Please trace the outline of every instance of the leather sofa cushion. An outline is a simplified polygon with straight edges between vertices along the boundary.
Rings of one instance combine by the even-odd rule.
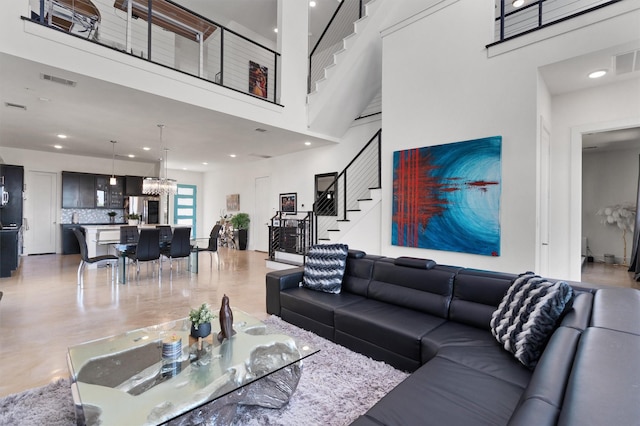
[[[468,324],[489,331],[491,316],[497,307],[513,281],[518,275],[471,269],[463,269],[456,274],[454,292],[449,313],[449,319],[459,323]]]
[[[640,335],[640,302],[640,293],[637,289],[623,288],[616,288],[614,289],[598,289],[595,295],[593,305],[593,311],[591,321],[591,326],[617,330]]]
[[[576,292],[570,307],[566,309],[559,325],[573,328],[579,331],[583,331],[588,327],[591,318],[593,302],[593,294],[588,292]]]
[[[565,395],[558,425],[637,425],[640,418],[639,390],[640,382],[640,336],[633,334],[601,328],[589,327],[582,334]],[[611,305],[612,310],[617,308]]]
[[[319,292],[301,287],[282,291],[280,295],[282,309],[286,309],[290,311],[299,313],[316,321],[333,327],[334,323],[334,310],[339,307],[343,307],[365,299],[361,296],[344,292],[337,294]]]
[[[507,352],[497,343],[493,346],[447,346],[442,348],[434,359],[446,359],[500,380],[506,382],[523,389],[527,386],[531,378],[532,372],[517,361],[511,354]]]
[[[489,347],[497,347],[503,351],[503,350],[492,335],[487,331],[471,326],[450,321],[447,321],[425,335],[422,339],[421,362],[423,363],[427,362],[435,356],[443,348],[449,346],[461,346],[469,348],[473,348],[482,346]]]
[[[580,331],[570,327],[559,327],[552,336],[534,371],[530,381],[522,396],[519,404],[510,421],[509,425],[529,425],[531,419],[543,418],[553,420],[538,424],[556,424],[562,404],[566,387],[581,333]],[[534,401],[545,402],[541,404]]]
[[[424,335],[446,321],[445,319],[409,309],[369,299],[335,309],[335,329],[351,336],[356,336],[360,339],[397,353],[403,356],[420,362],[421,339]]]
[[[459,268],[438,265],[431,269],[420,269],[395,265],[393,259],[381,259],[374,264],[373,278],[369,286],[368,298],[412,309],[447,319],[449,305],[452,293],[454,277]]]
[[[480,371],[438,356],[420,368],[385,396],[365,414],[365,418],[358,423],[364,425],[375,424],[368,421],[372,419],[380,425],[399,426],[422,424],[455,426],[484,425],[502,425],[506,424],[522,392],[522,388]]]
[[[342,284],[342,293],[346,292],[355,294],[367,297],[369,283],[373,274],[374,262],[382,257],[368,255],[359,258],[348,258]]]

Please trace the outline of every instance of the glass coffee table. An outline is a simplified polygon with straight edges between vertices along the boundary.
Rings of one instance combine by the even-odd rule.
[[[266,325],[242,311],[233,309],[235,335],[219,344],[216,337],[219,330],[219,321],[217,317],[212,321],[212,334],[200,341],[190,336],[191,323],[185,318],[70,347],[68,353],[68,362],[72,380],[72,390],[78,424],[95,425],[117,425],[194,424],[197,416],[226,423],[232,420],[238,405],[258,405],[277,409],[286,404],[296,387],[302,371],[300,361],[318,351],[285,334],[269,334]]]

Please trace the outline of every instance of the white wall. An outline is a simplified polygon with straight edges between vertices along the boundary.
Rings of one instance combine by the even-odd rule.
[[[230,166],[205,174],[204,184],[207,189],[204,205],[205,216],[204,221],[208,230],[226,209],[226,195],[238,193],[240,197],[240,211],[248,213],[252,220],[250,224],[248,249],[253,250],[253,233],[258,232],[267,232],[265,225],[255,222],[254,187],[256,178],[268,176],[270,178],[269,207],[274,215],[278,209],[279,193],[297,192],[299,212],[311,210],[314,199],[314,176],[321,173],[340,172],[377,131],[380,127],[380,120],[377,118],[368,120],[359,120],[347,133],[340,144],[318,148],[309,147],[309,150],[275,158],[260,160],[237,167]],[[348,240],[347,243],[355,248],[359,248],[357,240]],[[377,233],[376,226],[369,232]]]
[[[533,270],[537,267],[539,200],[538,181],[539,129],[540,115],[549,113],[548,93],[539,84],[538,70],[540,66],[637,39],[638,11],[605,19],[596,15],[557,25],[554,31],[522,36],[518,41],[487,50],[484,46],[493,42],[492,20],[496,3],[492,0],[443,1],[440,6],[383,31],[383,165],[382,254],[392,256],[406,255],[432,258],[441,263],[513,272]],[[391,154],[395,150],[434,145],[483,137],[502,135],[501,256],[490,257],[390,246],[390,236],[392,181]],[[566,108],[556,108],[557,103],[552,107],[551,128],[551,234],[549,275],[554,277],[580,279],[569,272],[569,221],[580,219],[569,217],[569,178],[570,158],[562,153],[567,150],[570,122],[588,122],[603,117],[555,117],[561,113],[574,114]],[[635,110],[628,104],[619,108],[632,116]],[[607,114],[618,108],[607,103]],[[415,54],[419,40],[420,51],[429,54]]]
[[[608,225],[601,223],[605,217],[597,215],[598,210],[608,206],[623,204],[635,206],[636,202],[638,181],[640,149],[624,149],[600,152],[596,150],[588,150],[584,152],[582,166],[583,175],[582,184],[583,201],[582,218],[582,235],[588,238],[588,246],[596,261],[603,261],[604,254],[614,254],[618,262],[622,262],[624,249],[623,232],[615,225]],[[633,232],[627,232],[626,237],[627,247],[626,258],[628,262],[631,255],[633,236]]]

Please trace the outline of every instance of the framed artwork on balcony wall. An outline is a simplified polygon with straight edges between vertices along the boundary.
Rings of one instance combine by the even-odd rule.
[[[263,98],[267,98],[268,68],[252,61],[249,61],[249,93],[256,95]]]
[[[283,193],[279,195],[279,200],[280,212],[293,215],[297,214],[297,193]]]
[[[226,196],[226,207],[227,211],[239,211],[240,206],[239,201],[239,194],[231,194]]]
[[[393,165],[392,244],[398,246],[432,249],[492,256],[500,256],[501,145],[502,136],[494,136],[479,139],[398,151],[394,152]]]

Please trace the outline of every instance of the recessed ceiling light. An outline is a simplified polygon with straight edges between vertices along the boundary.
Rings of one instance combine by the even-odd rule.
[[[229,156],[232,158],[236,158],[236,154],[230,154]]]
[[[517,8],[523,6],[524,4],[524,0],[515,0],[512,2],[512,6]]]
[[[278,28],[274,28],[273,32],[274,31],[276,33],[278,33]]]
[[[148,151],[152,149],[149,147],[143,147],[143,150]]]
[[[314,7],[316,6],[316,2],[314,1],[310,1],[309,4],[310,7]]]
[[[185,171],[189,169],[187,167],[183,167],[183,168],[181,169]]]
[[[129,154],[128,157],[131,158],[135,158],[135,155],[133,154]]]
[[[203,165],[208,165],[208,162],[202,162]]]
[[[63,134],[58,134],[57,137],[61,139],[66,139],[67,137],[67,135]]]
[[[595,79],[600,78],[607,74],[607,70],[599,70],[589,73],[588,77],[592,79]]]
[[[311,144],[312,143],[308,141],[304,143],[306,146],[310,146]]]
[[[64,148],[60,145],[54,145],[54,148],[57,149],[61,149]]]

